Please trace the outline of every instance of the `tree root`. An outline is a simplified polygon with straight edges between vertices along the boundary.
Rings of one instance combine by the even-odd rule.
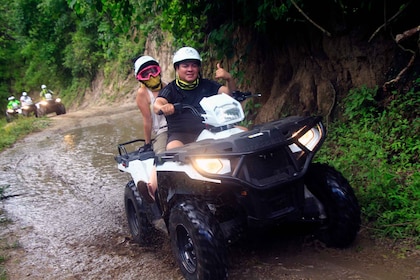
[[[417,56],[416,51],[406,49],[399,45],[403,50],[407,51],[412,53],[411,59],[409,61],[406,67],[401,70],[397,76],[393,79],[384,83],[382,87],[384,92],[386,92],[389,86],[399,82],[399,81],[404,74],[409,70],[414,63],[415,60]],[[402,41],[414,35],[420,31],[420,26],[417,26],[417,27],[410,29],[406,31],[401,34],[397,34],[395,40],[397,44]]]

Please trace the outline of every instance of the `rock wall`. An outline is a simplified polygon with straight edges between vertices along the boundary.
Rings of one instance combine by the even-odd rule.
[[[290,34],[283,37],[281,44],[273,45],[268,49],[266,42],[262,41],[252,44],[256,47],[247,53],[241,51],[235,59],[247,58],[242,65],[250,90],[264,94],[260,100],[262,106],[256,118],[255,123],[270,121],[291,114],[318,114],[330,119],[341,114],[342,110],[340,102],[350,89],[364,85],[371,87],[383,84],[387,78],[388,70],[393,67],[396,46],[391,38],[379,38],[370,44],[365,35],[357,32],[339,36],[328,37],[316,32],[307,36]],[[402,61],[403,65],[408,61]],[[246,39],[251,36],[245,35]]]
[[[145,50],[144,54],[150,55],[151,56],[158,60],[162,70],[162,80],[167,83],[175,79],[175,72],[172,64],[172,60],[174,52],[175,51],[171,44],[170,40],[170,36],[164,36],[165,40],[159,43],[152,37],[146,41]]]

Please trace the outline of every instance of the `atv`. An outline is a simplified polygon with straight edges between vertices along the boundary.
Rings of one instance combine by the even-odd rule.
[[[21,112],[23,116],[28,117],[32,115],[33,115],[36,117],[38,117],[38,110],[36,106],[31,99],[28,100],[22,103],[21,110],[23,111]]]
[[[52,94],[48,93],[45,95],[45,99],[41,101],[36,104],[37,110],[37,114],[40,118],[46,115],[55,112],[57,116],[58,115],[66,114],[66,110],[64,104],[62,103],[60,98],[54,98],[53,99]]]
[[[6,111],[6,121],[9,122],[13,121],[14,119],[18,118],[19,114],[21,114],[22,111],[19,105],[15,104],[13,104],[13,108],[7,108]]]
[[[176,110],[191,110],[201,115],[207,127],[195,142],[157,155],[152,151],[143,152],[136,146],[144,143],[142,138],[117,145],[119,154],[115,157],[120,171],[129,173],[132,177],[125,189],[125,209],[130,231],[134,241],[142,245],[150,244],[156,225],[162,224],[170,239],[171,247],[182,273],[186,279],[226,279],[228,275],[227,247],[251,230],[290,223],[301,223],[310,225],[315,236],[328,246],[342,248],[350,246],[356,237],[360,227],[360,209],[354,191],[340,172],[327,164],[313,163],[314,156],[326,138],[326,132],[320,117],[309,117],[293,116],[263,124],[246,131],[235,126],[245,118],[240,101],[253,96],[249,93],[235,92],[232,97],[225,94],[219,94],[204,99],[199,103],[206,114],[200,114],[194,107],[174,103]],[[154,203],[147,202],[138,186],[148,182],[153,166],[157,169],[158,187]],[[135,146],[134,150],[128,151],[129,146]]]

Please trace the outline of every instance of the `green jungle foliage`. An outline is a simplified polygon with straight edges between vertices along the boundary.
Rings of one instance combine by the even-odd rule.
[[[397,239],[411,236],[416,243],[420,242],[420,163],[419,159],[420,151],[420,77],[408,91],[393,92],[382,101],[378,102],[378,90],[364,87],[352,90],[343,102],[345,109],[346,121],[334,123],[329,129],[329,134],[325,143],[318,156],[319,161],[326,162],[333,165],[345,175],[355,190],[360,202],[366,225],[382,236],[388,236]]]
[[[389,16],[415,10],[416,0],[376,1],[326,0],[322,2],[310,0],[235,0],[229,1],[177,0],[0,0],[0,112],[3,117],[8,97],[13,94],[17,97],[25,90],[33,97],[38,95],[41,84],[45,84],[68,103],[79,102],[99,71],[105,73],[105,84],[125,78],[132,73],[132,59],[142,53],[147,38],[154,35],[159,42],[162,31],[171,36],[175,47],[186,45],[199,48],[204,59],[215,59],[232,58],[239,43],[238,36],[244,28],[250,30],[252,35],[245,49],[250,49],[257,44],[268,52],[273,45],[280,43],[284,32],[290,32],[292,25],[315,27],[300,9],[306,11],[310,18],[326,30],[319,28],[319,32],[341,34],[358,25],[372,26],[372,32],[384,23],[384,15]],[[376,101],[376,90],[364,88],[351,91],[347,100],[341,101],[346,108],[346,122],[332,124],[327,143],[321,152],[320,159],[332,163],[345,174],[357,191],[366,221],[383,235],[396,237],[419,236],[419,180],[418,167],[419,131],[418,110],[418,83],[410,90],[393,94],[384,102]],[[0,149],[7,147],[34,127],[40,120],[26,119],[7,124],[0,117],[1,137]],[[242,67],[246,67],[247,57],[245,53],[233,66],[232,72],[240,83],[244,80]],[[254,115],[260,105],[249,103],[246,111]]]
[[[407,0],[389,1],[374,1],[326,0],[321,6],[317,1],[305,0],[287,0],[283,1],[271,0],[196,1],[170,0],[19,0],[12,1],[0,0],[0,60],[0,113],[4,112],[8,96],[26,91],[32,96],[38,96],[40,85],[45,84],[54,91],[59,93],[64,102],[70,103],[83,99],[84,92],[99,71],[105,71],[105,82],[110,83],[119,78],[124,79],[131,70],[131,60],[143,52],[146,38],[154,34],[160,39],[163,31],[173,37],[175,47],[187,45],[200,49],[204,60],[210,57],[219,60],[233,57],[238,43],[238,35],[243,28],[250,29],[253,33],[248,48],[258,43],[270,50],[270,45],[280,43],[282,33],[287,32],[292,24],[301,25],[308,22],[307,15],[325,28],[335,33],[340,33],[352,26],[368,22],[376,27],[383,24],[385,5],[387,13],[409,11],[411,2]],[[239,59],[245,63],[235,63],[232,72],[240,75],[242,71],[234,67],[246,67],[246,54]],[[307,11],[309,15],[302,13],[300,9]]]

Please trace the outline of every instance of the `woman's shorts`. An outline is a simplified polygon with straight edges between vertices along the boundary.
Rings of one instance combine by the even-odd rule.
[[[164,152],[166,149],[168,135],[167,131],[164,131],[155,136],[152,142],[153,146],[153,149],[156,154]]]

